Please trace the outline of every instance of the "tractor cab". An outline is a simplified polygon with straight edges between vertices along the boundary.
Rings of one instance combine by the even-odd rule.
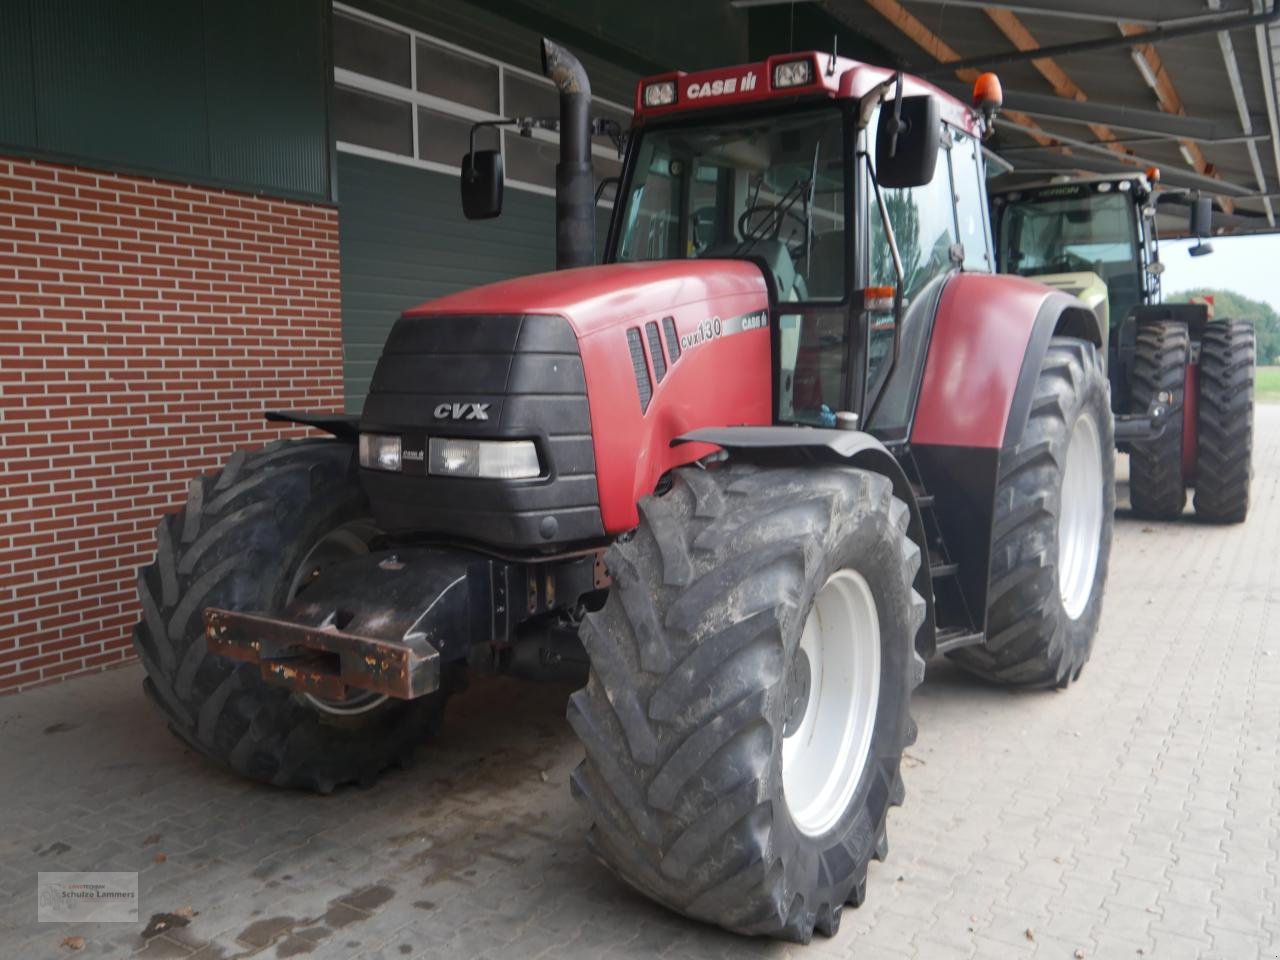
[[[758,266],[768,290],[770,328],[776,331],[774,421],[834,428],[839,414],[886,439],[903,439],[909,424],[909,396],[918,384],[891,374],[919,365],[899,361],[900,351],[924,349],[923,320],[945,275],[964,268],[990,271],[992,262],[979,140],[985,128],[983,114],[999,97],[988,74],[975,110],[920,80],[821,52],[780,55],[756,64],[691,73],[673,72],[640,81],[603,260],[615,264],[657,261],[746,261]],[[501,164],[468,153],[463,170],[487,170],[487,175],[463,179],[464,206],[494,216],[501,206],[477,204],[474,197],[500,197]],[[713,318],[693,339],[730,334],[725,318]],[[513,124],[543,123],[515,117]]]

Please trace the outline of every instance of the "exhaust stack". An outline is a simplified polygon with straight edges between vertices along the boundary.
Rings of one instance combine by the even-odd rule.
[[[595,222],[594,175],[591,159],[590,85],[585,69],[572,53],[549,39],[542,38],[542,63],[544,75],[553,81],[559,90],[560,100],[559,161],[556,166],[556,270],[591,265],[595,256]]]

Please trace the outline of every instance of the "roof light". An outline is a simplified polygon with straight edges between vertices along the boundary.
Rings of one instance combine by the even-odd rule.
[[[1111,182],[1104,181],[1096,185],[1096,188],[1099,193],[1104,193],[1109,192],[1112,188]]]
[[[804,59],[777,64],[773,68],[773,88],[787,88],[807,85],[813,81],[812,60]]]
[[[667,80],[648,84],[643,89],[643,102],[645,107],[653,107],[669,105],[674,103],[676,98],[676,85],[674,81]]]
[[[1149,182],[1154,183],[1159,182],[1161,174],[1160,169],[1155,166],[1150,166],[1144,171]]]

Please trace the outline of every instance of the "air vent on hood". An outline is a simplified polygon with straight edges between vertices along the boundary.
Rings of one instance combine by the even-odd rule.
[[[652,387],[639,328],[628,328],[627,333],[628,347],[638,390],[642,412],[646,411],[652,397]]]

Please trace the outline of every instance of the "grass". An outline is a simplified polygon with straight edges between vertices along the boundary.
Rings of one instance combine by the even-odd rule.
[[[1255,397],[1257,402],[1266,403],[1275,403],[1280,404],[1280,366],[1257,367],[1255,386]]]

